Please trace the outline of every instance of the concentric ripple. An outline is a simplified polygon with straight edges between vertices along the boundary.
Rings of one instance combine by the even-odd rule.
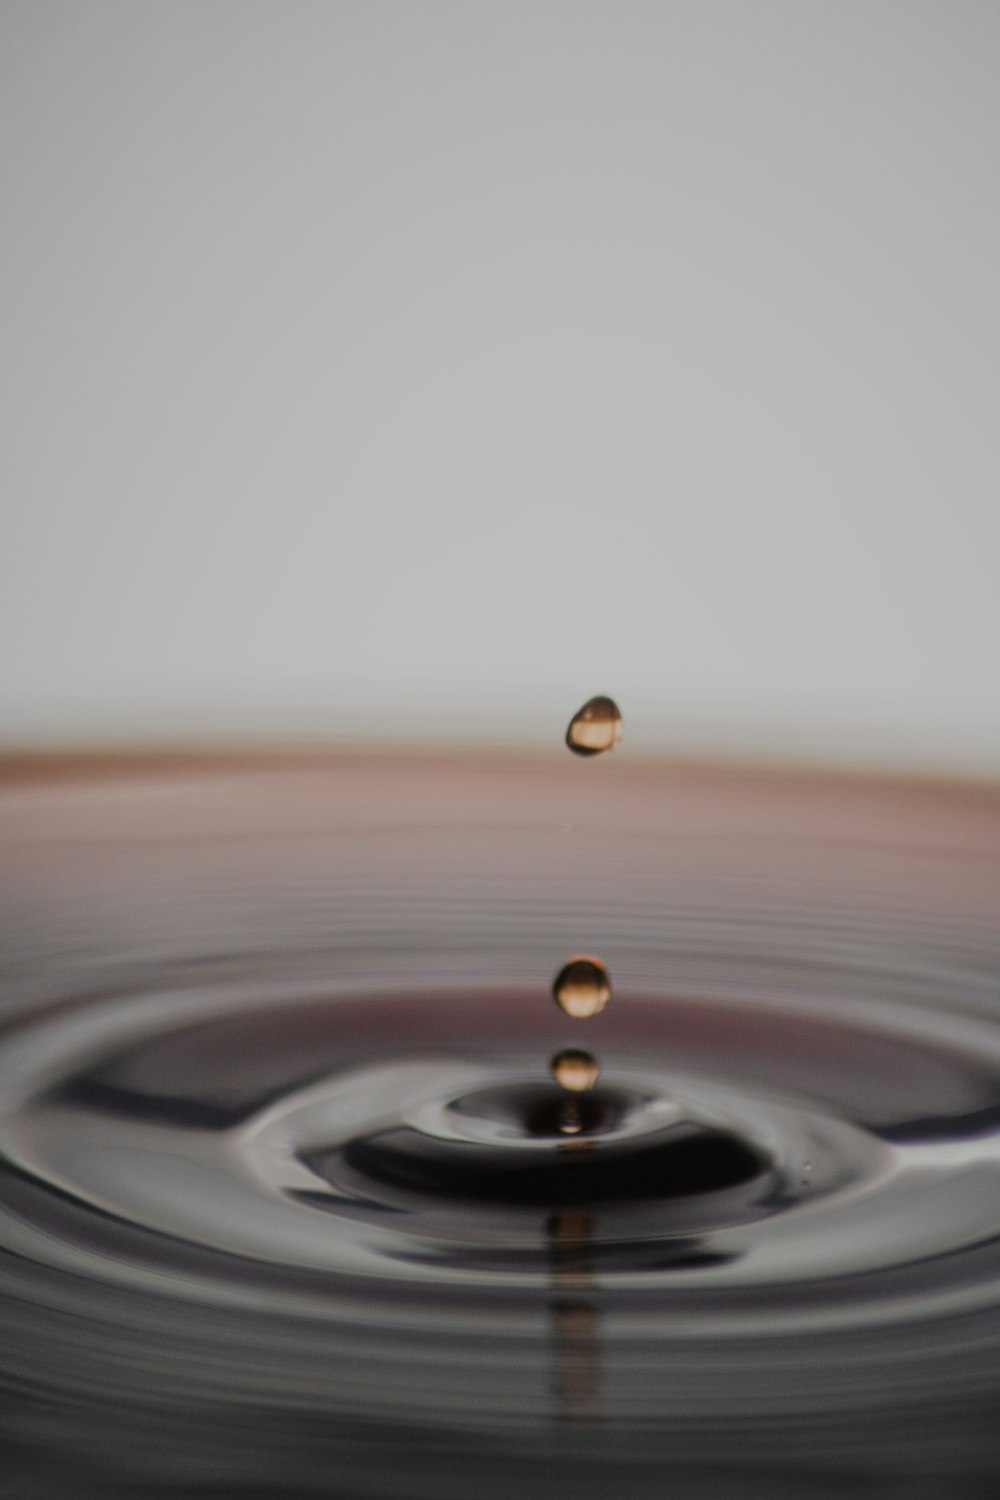
[[[977,1487],[1000,1460],[989,1411],[1000,1390],[1000,796],[988,789],[613,766],[597,783],[576,763],[350,758],[296,769],[204,768],[9,783],[0,795],[9,958],[0,1049],[0,1375],[11,1394],[10,1447],[40,1496],[88,1495],[109,1480],[138,1496],[150,1482],[198,1495],[254,1484],[260,1494],[418,1495],[550,1493],[557,1472],[585,1496],[622,1481],[650,1496],[682,1473],[695,1494],[831,1493],[821,1476],[838,1473],[864,1492],[911,1494],[914,1474]],[[551,1004],[552,977],[569,952],[598,951],[615,977],[614,1002],[583,1025],[601,1075],[589,1091],[569,1096],[549,1075],[550,1058],[580,1042],[579,1025]]]

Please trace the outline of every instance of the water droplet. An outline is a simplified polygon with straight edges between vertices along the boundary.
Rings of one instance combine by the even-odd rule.
[[[550,1065],[552,1076],[559,1085],[568,1091],[576,1093],[590,1090],[596,1082],[599,1074],[599,1066],[593,1056],[584,1050],[569,1048],[562,1051],[553,1057]]]
[[[591,957],[579,956],[572,959],[561,969],[554,982],[553,992],[556,1002],[565,1013],[574,1018],[588,1018],[602,1011],[610,999],[611,989],[609,977],[599,961]]]
[[[605,696],[596,696],[585,703],[572,718],[566,733],[566,744],[574,752],[583,756],[592,756],[611,749],[619,743],[622,737],[622,718],[617,703]]]
[[[558,1129],[561,1134],[568,1135],[577,1135],[584,1129],[584,1122],[577,1101],[572,1098],[567,1098],[561,1107],[558,1119]]]

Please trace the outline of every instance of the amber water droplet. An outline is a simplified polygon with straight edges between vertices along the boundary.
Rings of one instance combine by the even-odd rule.
[[[599,1066],[593,1056],[584,1050],[569,1048],[562,1051],[553,1057],[550,1065],[552,1076],[559,1085],[568,1091],[576,1093],[591,1090],[599,1077]]]
[[[622,717],[618,706],[610,697],[596,696],[586,702],[573,717],[566,732],[566,744],[572,751],[582,756],[592,756],[614,748],[622,738]]]
[[[554,982],[553,992],[556,1002],[567,1015],[577,1019],[591,1017],[602,1011],[610,999],[611,989],[608,974],[598,960],[584,956],[579,956],[572,959],[561,969]]]
[[[571,1098],[567,1098],[562,1105],[558,1119],[558,1129],[561,1134],[570,1135],[577,1135],[584,1129],[584,1122],[577,1101]]]

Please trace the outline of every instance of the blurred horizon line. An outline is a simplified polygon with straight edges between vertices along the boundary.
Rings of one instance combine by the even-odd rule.
[[[0,727],[0,767],[37,759],[48,763],[86,759],[254,756],[308,758],[330,754],[472,751],[564,754],[565,725],[585,695],[540,703],[536,695],[506,701],[444,698],[429,693],[378,704],[342,694],[323,705],[305,702],[224,704],[173,700],[103,703],[41,705]],[[821,718],[813,712],[795,713],[787,707],[769,712],[675,711],[621,700],[626,739],[615,755],[724,765],[737,764],[807,770],[938,775],[1000,779],[1000,738],[989,726],[917,723],[904,717]]]

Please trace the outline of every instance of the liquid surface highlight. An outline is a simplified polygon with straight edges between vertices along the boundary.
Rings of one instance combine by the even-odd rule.
[[[326,764],[167,768],[0,783],[4,958],[0,1043],[0,1361],[4,1483],[33,1500],[89,1500],[96,1495],[422,1497],[577,1494],[753,1496],[987,1496],[1000,1463],[994,1412],[1000,1381],[1000,798],[989,788],[615,764],[613,776],[569,777],[550,758],[341,757]],[[588,1018],[584,1053],[547,990],[555,964],[586,940],[614,976],[614,1001]]]

